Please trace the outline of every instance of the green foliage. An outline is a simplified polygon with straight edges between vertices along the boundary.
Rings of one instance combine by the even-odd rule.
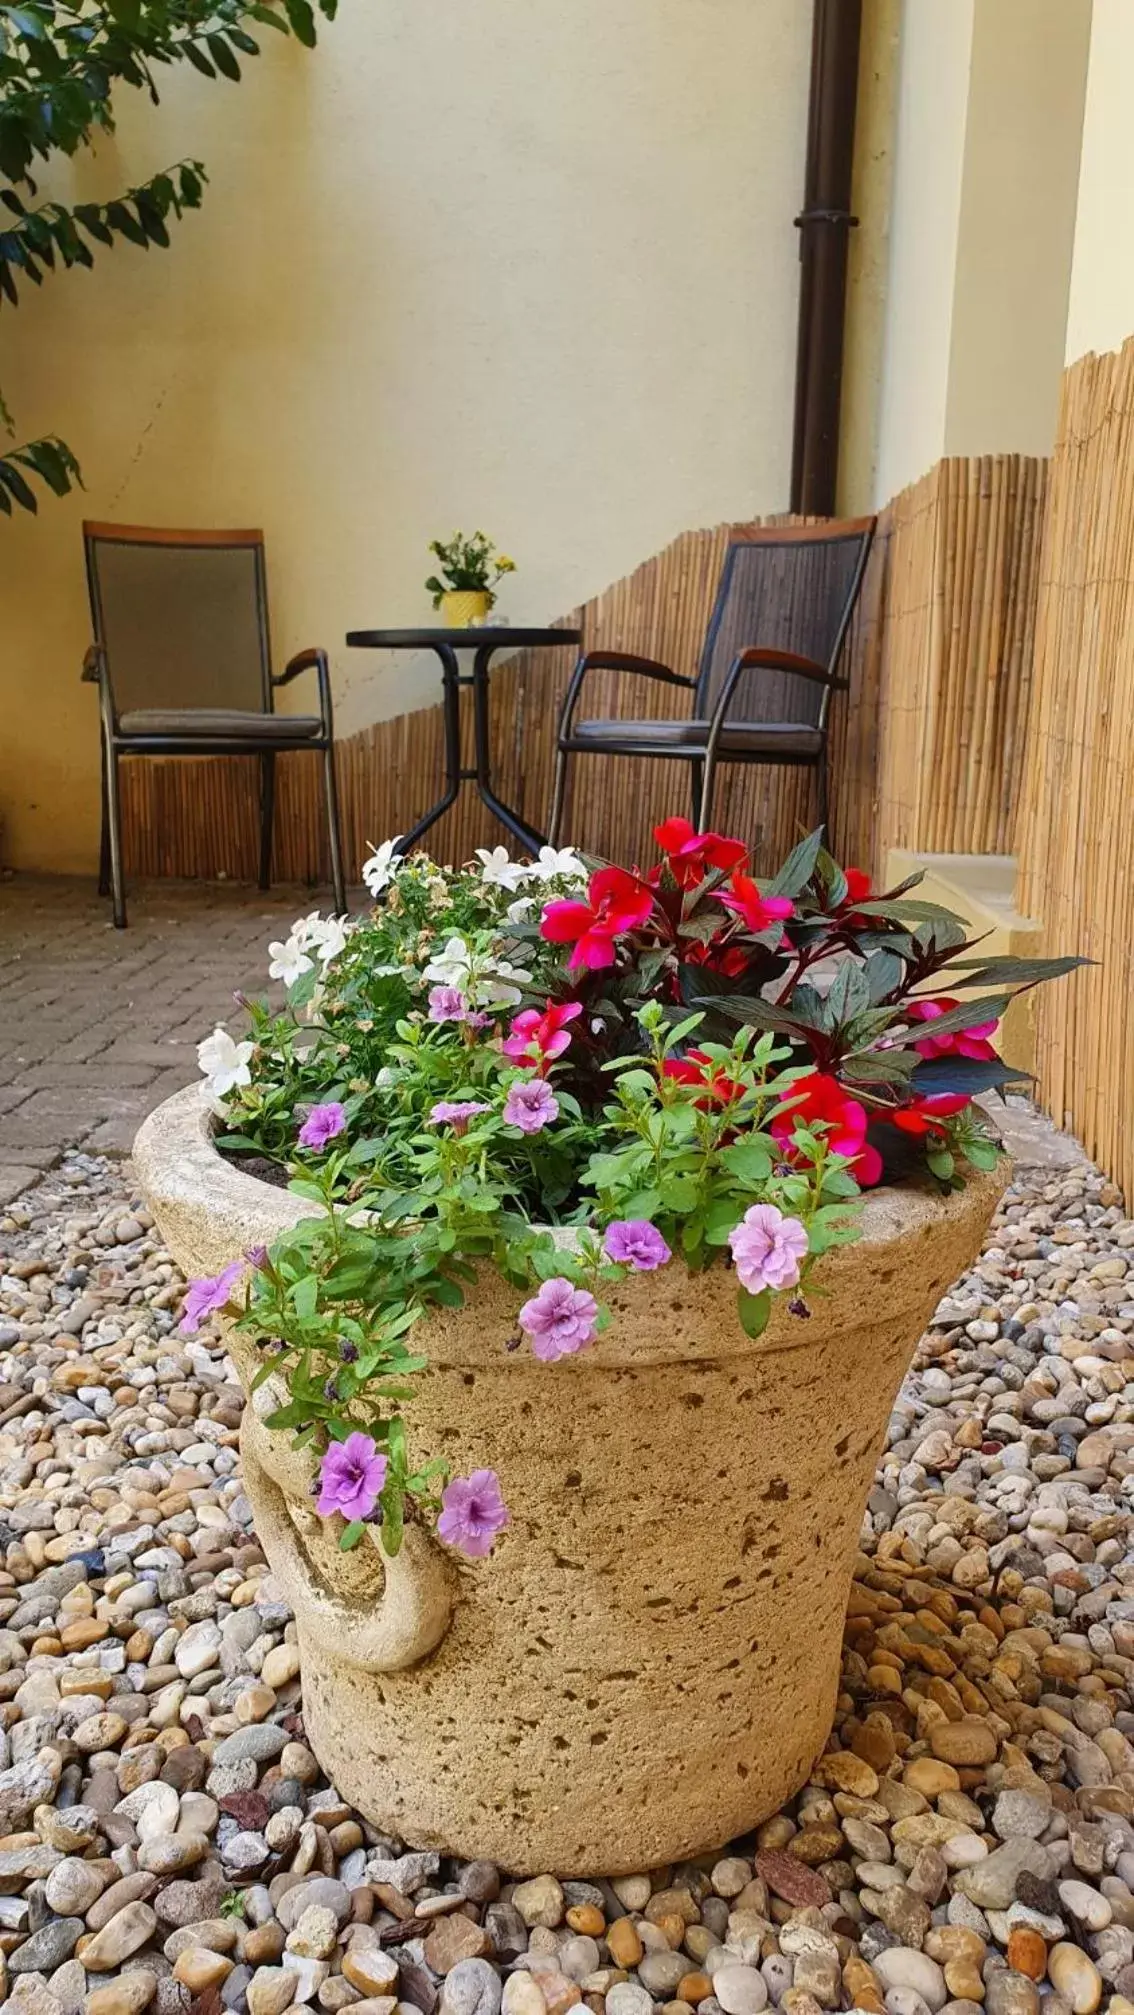
[[[38,163],[74,154],[114,127],[113,93],[118,84],[144,91],[155,105],[159,99],[156,77],[159,68],[185,63],[206,77],[240,80],[242,59],[259,53],[250,24],[291,33],[308,47],[316,41],[316,16],[310,0],[125,0],[21,0],[21,4],[0,4],[0,288],[0,301],[17,304],[21,281],[41,285],[46,273],[92,264],[95,251],[123,239],[142,249],[169,245],[169,222],[200,206],[207,173],[199,160],[184,160],[106,203],[39,201],[34,173]],[[0,510],[10,515],[14,504],[36,511],[35,479],[60,496],[82,481],[78,464],[67,444],[50,434],[0,455]],[[319,14],[333,20],[338,0],[316,0]],[[0,400],[0,421],[13,436],[11,419]]]
[[[257,1260],[239,1325],[257,1338],[264,1356],[253,1389],[272,1377],[283,1383],[287,1400],[265,1416],[265,1425],[315,1453],[364,1431],[388,1460],[387,1478],[375,1514],[387,1554],[398,1552],[407,1516],[434,1517],[447,1468],[441,1460],[414,1468],[402,1408],[428,1361],[413,1351],[410,1334],[430,1308],[460,1308],[479,1264],[489,1263],[517,1289],[563,1278],[597,1297],[597,1331],[610,1321],[601,1294],[628,1271],[605,1255],[600,1234],[612,1221],[650,1219],[692,1270],[712,1263],[755,1198],[802,1222],[809,1240],[799,1288],[820,1254],[857,1235],[852,1209],[858,1188],[820,1130],[801,1128],[790,1165],[763,1122],[790,1094],[796,1073],[779,1069],[789,1050],[745,1029],[727,1047],[708,1046],[730,1095],[712,1103],[666,1072],[677,1047],[696,1033],[702,1017],[695,1013],[673,1027],[653,1003],[640,1012],[649,1056],[610,1069],[611,1099],[599,1120],[584,1126],[578,1104],[556,1078],[557,1122],[544,1133],[526,1136],[506,1120],[505,1091],[527,1074],[488,1043],[465,1047],[452,1030],[402,1021],[386,1054],[414,1092],[410,1109],[381,1138],[290,1160],[293,1192],[321,1206],[321,1214],[301,1220]],[[566,1244],[531,1222],[535,1212],[555,1209],[555,1199],[571,1201],[572,1240]],[[460,1126],[434,1125],[426,1116],[440,1094],[481,1107]],[[740,1292],[739,1317],[750,1336],[768,1320],[771,1297]],[[352,1519],[339,1534],[343,1549],[359,1543],[366,1523]]]
[[[493,541],[480,530],[469,536],[456,531],[448,541],[433,540],[428,548],[439,560],[441,574],[428,577],[424,585],[432,597],[434,608],[440,607],[444,595],[449,592],[482,592],[487,594],[490,608],[496,600],[494,589],[501,578],[515,571],[515,562],[507,555],[496,551]]]
[[[553,1358],[579,1349],[611,1319],[603,1300],[612,1284],[663,1266],[737,1268],[737,1320],[750,1339],[761,1336],[782,1288],[790,1315],[806,1319],[809,1275],[826,1253],[857,1235],[859,1186],[906,1178],[957,1188],[966,1168],[991,1169],[999,1152],[972,1094],[1014,1081],[988,1039],[1011,997],[1077,961],[975,961],[964,921],[910,894],[918,878],[876,895],[864,873],[840,868],[814,833],[801,841],[771,884],[744,874],[742,845],[668,820],[673,849],[647,879],[547,847],[527,866],[497,847],[456,872],[384,844],[362,870],[376,909],[354,922],[300,918],[269,969],[289,983],[284,1013],[252,1003],[247,1085],[234,1085],[223,1057],[206,1065],[229,1151],[268,1154],[286,1166],[295,1193],[320,1207],[253,1263],[242,1323],[263,1352],[259,1381],[275,1374],[285,1394],[267,1420],[317,1457],[357,1433],[370,1438],[387,1468],[365,1499],[369,1516],[340,1520],[339,1545],[351,1547],[376,1523],[388,1554],[398,1551],[407,1518],[435,1516],[446,1468],[412,1461],[403,1407],[425,1365],[412,1336],[427,1311],[459,1309],[483,1267],[532,1298],[516,1314],[537,1355]],[[321,1147],[304,1147],[304,1121],[317,1105]],[[937,991],[951,983],[972,988],[968,1000]]]

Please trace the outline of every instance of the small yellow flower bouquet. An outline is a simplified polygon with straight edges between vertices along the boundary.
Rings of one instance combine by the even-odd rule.
[[[460,596],[463,606],[458,621],[483,620],[495,603],[497,585],[502,578],[516,570],[514,559],[498,551],[486,534],[479,530],[469,536],[456,531],[448,541],[433,540],[429,549],[439,561],[439,571],[426,580],[425,587],[432,597],[434,607],[450,613],[454,599]],[[475,607],[464,599],[475,598]]]

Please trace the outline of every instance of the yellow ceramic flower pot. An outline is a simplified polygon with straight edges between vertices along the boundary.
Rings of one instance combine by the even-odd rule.
[[[449,591],[442,596],[441,609],[445,625],[449,627],[462,627],[482,623],[487,616],[492,604],[492,597],[486,589],[465,591]]]

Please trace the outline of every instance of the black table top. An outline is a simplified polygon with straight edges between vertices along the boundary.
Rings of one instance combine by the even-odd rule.
[[[566,628],[530,628],[484,625],[465,627],[436,627],[352,630],[346,634],[346,644],[351,647],[408,649],[433,647],[443,644],[456,648],[527,648],[540,646],[577,645],[583,636],[581,630]]]

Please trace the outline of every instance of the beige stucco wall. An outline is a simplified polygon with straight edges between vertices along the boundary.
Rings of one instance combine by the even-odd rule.
[[[1134,127],[1131,120],[1131,102],[1134,91],[1134,9],[1129,0],[1095,0],[1091,42],[1065,357],[1069,363],[1091,350],[1102,352],[1120,347],[1134,328],[1134,247],[1131,228],[1134,215]]]
[[[1054,439],[1067,314],[1091,23],[1091,0],[976,0],[946,411],[946,454],[969,455],[1008,450],[1027,455],[1049,454]]]
[[[274,39],[241,87],[175,77],[159,110],[123,100],[120,133],[79,176],[82,193],[107,193],[187,154],[205,157],[212,179],[203,214],[179,225],[169,254],[121,248],[47,285],[6,322],[4,388],[24,434],[56,428],[76,447],[88,481],[86,496],[0,526],[2,608],[0,798],[8,862],[64,870],[92,866],[97,828],[96,710],[76,674],[88,633],[79,533],[82,516],[165,524],[263,524],[267,535],[277,657],[315,640],[330,645],[343,732],[434,694],[423,667],[396,668],[342,649],[347,627],[427,620],[425,542],[438,531],[484,524],[520,562],[501,607],[513,621],[549,619],[622,574],[685,527],[784,507],[787,492],[797,279],[796,212],[802,184],[811,9],[797,0],[397,0],[347,0],[313,56]]]
[[[901,33],[887,303],[883,339],[883,380],[874,496],[879,505],[930,468],[943,453],[953,302],[964,156],[974,0],[905,0]]]
[[[881,503],[944,456],[1005,452],[1045,455],[1052,445],[1064,351],[1092,0],[904,0],[883,376],[875,497]]]

